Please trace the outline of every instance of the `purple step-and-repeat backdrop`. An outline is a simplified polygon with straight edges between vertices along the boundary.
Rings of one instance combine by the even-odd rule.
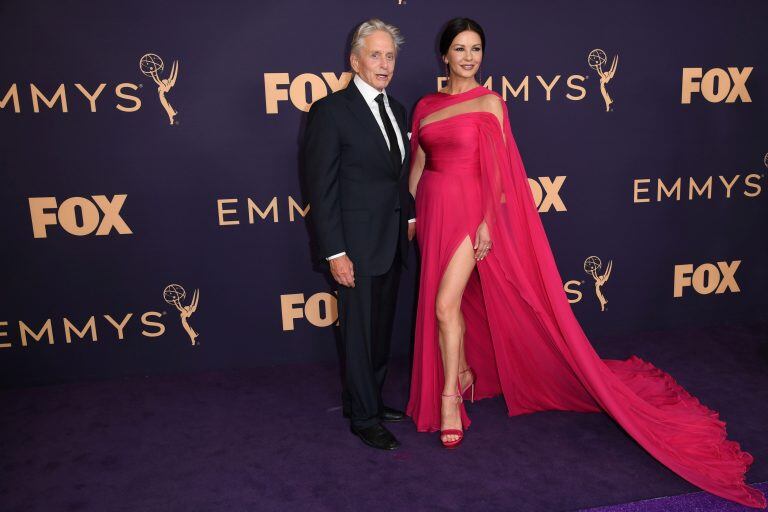
[[[353,28],[364,19],[377,16],[400,27],[406,39],[389,92],[409,108],[424,94],[440,88],[444,72],[435,48],[441,26],[453,16],[469,16],[483,24],[488,38],[481,80],[506,99],[514,132],[574,311],[590,337],[683,326],[756,321],[767,310],[766,173],[768,163],[765,1],[603,2],[316,1],[134,2],[127,7],[101,2],[16,1],[0,4],[0,173],[0,227],[3,263],[0,279],[0,385],[11,386],[123,375],[334,360],[335,299],[329,279],[312,269],[306,221],[313,215],[300,183],[300,147],[308,104],[348,83],[347,44]],[[395,355],[409,353],[417,260],[414,246],[401,289],[394,344]]]

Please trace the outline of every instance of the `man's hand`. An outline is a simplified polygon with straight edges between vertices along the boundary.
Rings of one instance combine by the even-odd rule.
[[[411,222],[409,223],[408,224],[408,230],[407,234],[409,242],[410,241],[412,241],[416,234],[416,222]]]
[[[341,256],[334,258],[329,261],[331,272],[334,279],[341,285],[349,287],[354,287],[354,276],[353,263],[346,254]]]

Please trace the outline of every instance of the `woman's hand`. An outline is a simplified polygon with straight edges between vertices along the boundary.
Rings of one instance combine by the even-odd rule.
[[[478,227],[474,245],[475,253],[475,259],[479,261],[485,258],[490,250],[492,245],[492,242],[490,238],[490,232],[485,220]]]

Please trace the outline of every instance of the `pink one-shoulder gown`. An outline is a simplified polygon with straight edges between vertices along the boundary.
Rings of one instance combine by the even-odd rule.
[[[414,114],[411,143],[413,155],[420,146],[427,157],[416,195],[417,237],[422,256],[411,389],[407,411],[420,431],[439,431],[443,373],[434,304],[440,280],[455,250],[468,236],[473,243],[478,225],[485,219],[490,228],[493,247],[488,256],[477,264],[464,292],[461,308],[466,323],[465,348],[468,362],[478,375],[476,397],[503,395],[510,416],[546,410],[606,412],[655,458],[696,486],[717,495],[751,507],[766,508],[764,494],[745,483],[745,475],[753,456],[741,450],[738,443],[727,439],[725,425],[716,412],[703,405],[663,371],[633,355],[628,360],[602,360],[591,345],[571,309],[510,128],[507,109],[499,95],[480,86],[455,96],[436,92],[421,99]],[[482,106],[487,94],[495,95],[503,105],[504,121]],[[471,423],[462,403],[461,412],[464,429]]]

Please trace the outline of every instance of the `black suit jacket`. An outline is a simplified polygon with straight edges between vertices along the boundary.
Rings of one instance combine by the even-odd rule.
[[[385,138],[369,107],[353,81],[348,86],[315,102],[310,108],[305,133],[305,177],[311,210],[309,215],[321,259],[345,251],[353,263],[355,275],[381,275],[391,267],[396,250],[401,251],[402,261],[406,262],[408,249],[407,222],[414,214],[414,201],[408,190],[408,170],[410,166],[410,146],[407,134],[407,113],[404,107],[389,95],[388,99],[404,143],[405,157],[399,169],[393,165]]]

